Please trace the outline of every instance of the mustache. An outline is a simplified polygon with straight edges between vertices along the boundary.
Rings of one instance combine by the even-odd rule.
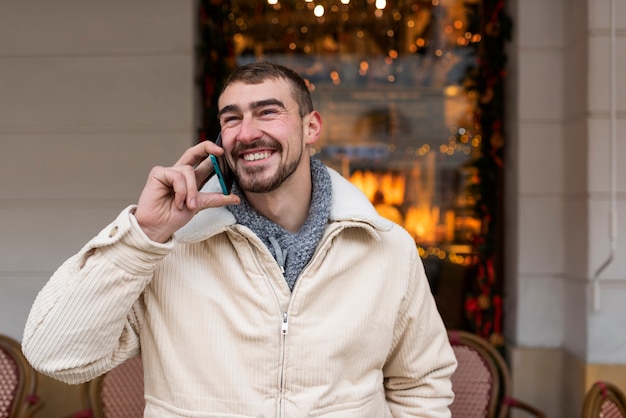
[[[282,151],[282,145],[278,142],[274,140],[268,139],[262,139],[249,143],[245,144],[238,142],[230,153],[236,159],[240,155],[250,150],[263,148],[273,150]]]

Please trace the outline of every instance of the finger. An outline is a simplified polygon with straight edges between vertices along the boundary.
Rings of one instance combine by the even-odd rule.
[[[186,204],[191,211],[195,209],[197,205],[197,189],[194,168],[187,166],[170,168],[163,169],[156,174],[155,178],[165,186],[171,189],[174,195],[172,201],[174,206],[180,210],[184,210]]]
[[[219,207],[229,205],[237,204],[242,203],[240,199],[236,194],[225,195],[220,192],[212,192],[210,193],[198,193],[198,210],[201,210],[213,207]]]
[[[210,175],[214,172],[214,168],[210,158],[206,158],[206,159],[200,162],[195,168],[195,172],[196,182],[198,186],[198,191],[202,188],[209,178]]]
[[[209,156],[209,154],[221,155],[224,152],[222,148],[210,141],[204,141],[186,150],[181,157],[175,164],[174,166],[181,166],[186,165],[195,166]]]
[[[183,200],[187,207],[191,210],[195,210],[197,206],[198,184],[196,178],[196,170],[189,166],[183,166],[181,167],[177,167],[183,175],[185,184],[185,195]]]
[[[163,180],[161,180],[163,184],[167,185],[169,184],[172,189],[174,193],[173,203],[176,208],[180,210],[184,209],[185,202],[188,198],[188,186],[185,174],[180,171],[171,169],[163,171]]]

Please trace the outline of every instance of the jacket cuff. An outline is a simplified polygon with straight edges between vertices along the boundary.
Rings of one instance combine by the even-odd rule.
[[[157,263],[171,252],[176,242],[174,238],[164,243],[159,243],[151,240],[142,230],[133,214],[137,205],[131,205],[121,212],[116,219],[100,232],[90,243],[89,248],[99,248],[103,256],[125,270],[133,274],[151,274]]]

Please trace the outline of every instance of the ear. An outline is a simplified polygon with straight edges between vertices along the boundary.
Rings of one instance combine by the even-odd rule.
[[[320,114],[316,111],[312,111],[311,113],[304,118],[303,122],[304,136],[305,144],[310,145],[314,143],[318,140],[321,135],[322,127],[322,119]]]

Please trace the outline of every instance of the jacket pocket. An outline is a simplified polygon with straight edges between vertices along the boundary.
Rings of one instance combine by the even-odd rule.
[[[258,418],[253,416],[226,413],[193,411],[174,407],[148,396],[144,413],[144,418]]]
[[[322,417],[323,418],[362,418],[366,417],[387,418],[393,418],[390,410],[388,406],[383,392],[378,392],[361,400],[343,403],[330,406],[314,410],[308,413],[307,417],[312,418]]]

